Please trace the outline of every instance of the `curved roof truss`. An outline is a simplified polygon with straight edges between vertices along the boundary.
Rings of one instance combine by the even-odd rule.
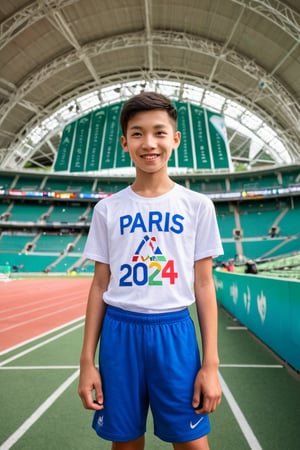
[[[52,143],[53,136],[60,133],[68,121],[59,115],[60,108],[84,94],[97,91],[101,108],[105,103],[101,97],[104,90],[118,84],[122,87],[129,82],[154,84],[158,80],[177,83],[176,93],[172,93],[173,98],[182,99],[186,83],[190,84],[191,89],[202,87],[202,97],[197,100],[198,104],[204,105],[205,93],[210,92],[225,98],[219,109],[225,114],[231,102],[241,107],[235,118],[236,124],[247,128],[245,117],[251,113],[259,119],[257,129],[250,129],[253,136],[263,141],[267,148],[277,156],[277,162],[297,162],[300,158],[300,108],[298,99],[276,75],[279,69],[296,50],[300,43],[300,14],[283,2],[276,0],[229,0],[240,7],[233,27],[226,40],[222,43],[183,31],[157,29],[153,27],[151,7],[152,0],[144,0],[144,30],[114,35],[81,45],[64,15],[64,8],[80,3],[80,0],[46,0],[43,2],[35,1],[20,9],[0,24],[0,50],[9,44],[15,37],[40,20],[45,19],[62,35],[70,45],[70,50],[52,59],[36,70],[28,74],[17,86],[7,80],[0,78],[0,89],[7,99],[0,104],[0,128],[17,105],[31,112],[31,117],[17,132],[12,134],[9,145],[5,148],[0,149],[0,164],[4,167],[21,167],[47,144],[50,154],[55,155],[57,146]],[[251,11],[273,24],[292,39],[293,44],[272,70],[268,71],[254,60],[232,48],[231,39],[246,10]],[[67,68],[75,67],[78,63],[83,63],[90,75],[89,79],[66,90],[48,104],[29,101],[29,94],[38,87]],[[94,60],[100,55],[113,54],[125,49],[145,49],[147,54],[144,67],[125,67],[113,72],[100,72],[95,67]],[[162,64],[159,68],[153,61],[155,54],[168,51],[180,52],[188,57],[190,64],[183,68],[173,60],[172,67]],[[221,65],[240,75],[246,88],[235,89],[234,84],[224,83],[221,77],[217,75],[217,68]],[[209,76],[192,63],[194,56],[204,56],[214,61]],[[54,118],[58,123],[45,133],[40,140],[33,142],[32,134],[40,125]],[[262,129],[267,127],[274,132],[263,138]],[[79,108],[76,112],[78,116],[87,112]],[[3,134],[11,134],[3,130]]]

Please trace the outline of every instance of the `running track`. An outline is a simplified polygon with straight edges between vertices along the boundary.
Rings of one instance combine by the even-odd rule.
[[[68,279],[64,278],[45,278],[41,279],[30,279],[16,280],[0,283],[0,352],[19,345],[36,337],[50,331],[55,328],[84,316],[88,292],[91,281],[91,278],[72,278]]]
[[[54,338],[48,339],[47,333],[79,319],[83,317],[91,278],[48,278],[12,281],[0,284],[0,351],[3,355],[29,341],[33,341],[33,345],[18,353],[12,354],[1,363],[1,379],[3,403],[1,422],[6,424],[2,431],[0,448],[9,449],[17,443],[17,448],[63,448],[75,450],[82,447],[82,442],[94,442],[87,448],[99,448],[98,439],[90,433],[90,424],[85,426],[86,417],[81,406],[77,408],[78,397],[73,386],[71,393],[58,403],[62,409],[55,410],[50,408],[62,396],[78,377],[78,354],[72,366],[65,366],[57,363],[58,348],[62,345],[58,340],[66,335],[64,331],[54,334]],[[219,322],[221,359],[220,374],[224,398],[213,419],[216,425],[216,433],[211,437],[214,448],[223,449],[279,450],[283,449],[292,450],[299,447],[299,388],[298,379],[291,375],[275,358],[250,335],[244,327],[240,327],[226,314],[220,309]],[[52,369],[51,381],[60,369],[74,371],[53,393],[48,385],[49,378],[44,375],[31,375],[43,386],[41,398],[37,397],[30,377],[24,377],[24,370],[39,371]],[[56,347],[50,352],[49,365],[42,365],[34,353],[32,360],[26,360],[22,365],[22,357],[53,341],[56,340]],[[170,446],[154,439],[150,433],[149,440],[149,449],[162,449]],[[11,402],[11,392],[15,392],[15,386],[19,387],[18,404],[25,405],[26,414],[21,407],[16,409],[15,402]],[[37,344],[34,338],[46,335],[46,339]],[[110,443],[100,443],[102,450],[110,448]],[[18,359],[20,365],[8,364]],[[67,333],[75,331],[73,327],[66,329]],[[65,421],[71,409],[73,415]],[[49,395],[45,401],[45,391]],[[45,415],[44,420],[37,420]],[[56,430],[53,435],[53,424]]]

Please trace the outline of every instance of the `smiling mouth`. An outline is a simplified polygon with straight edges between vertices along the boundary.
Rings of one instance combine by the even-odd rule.
[[[153,154],[151,155],[141,155],[141,159],[142,158],[148,161],[151,161],[159,157],[159,155],[157,154]]]

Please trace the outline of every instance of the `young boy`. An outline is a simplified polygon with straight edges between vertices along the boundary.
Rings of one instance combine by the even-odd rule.
[[[154,422],[154,432],[160,439],[172,443],[175,450],[208,450],[207,434],[210,430],[208,415],[216,409],[221,400],[221,389],[218,376],[217,323],[217,309],[212,272],[212,257],[223,253],[213,205],[208,198],[174,183],[168,176],[167,166],[171,153],[180,145],[180,134],[177,130],[177,112],[168,98],[154,92],[143,92],[125,102],[120,118],[123,135],[121,140],[124,151],[128,152],[136,168],[136,178],[131,186],[101,201],[95,206],[89,234],[85,249],[85,256],[95,261],[95,269],[87,304],[84,339],[80,361],[80,378],[78,391],[85,408],[95,410],[93,426],[99,436],[113,442],[112,450],[143,450],[147,414],[150,405]],[[193,323],[187,307],[196,302],[202,341],[202,367]],[[94,363],[96,349],[100,335],[99,372]]]

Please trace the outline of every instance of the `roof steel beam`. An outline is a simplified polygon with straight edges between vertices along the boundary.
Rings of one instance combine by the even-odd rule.
[[[262,16],[273,23],[298,42],[300,39],[300,15],[290,7],[278,0],[232,0],[233,2],[241,5],[258,14]]]
[[[268,77],[268,73],[254,62],[232,50],[228,49],[224,52],[222,46],[216,43],[184,33],[179,33],[168,31],[156,31],[152,33],[153,47],[168,47],[206,54],[214,58],[222,58],[222,61],[232,65],[237,71],[241,71],[251,78],[259,83],[260,80],[268,79],[267,85],[257,93],[256,104],[262,98],[267,95],[273,99],[278,108],[281,112],[281,119],[284,119],[288,125],[295,125],[295,137],[298,141],[297,127],[300,119],[300,107],[293,97],[279,81],[274,77]],[[78,54],[75,49],[68,54],[57,58],[35,73],[31,73],[21,86],[12,94],[7,102],[1,105],[0,110],[0,126],[11,110],[29,93],[37,86],[56,74],[63,70],[66,64],[71,65],[78,63]],[[147,47],[147,37],[145,33],[141,32],[126,35],[116,36],[112,38],[106,39],[86,45],[82,49],[87,58],[95,57],[97,55],[127,47]],[[246,99],[246,105],[253,97],[252,93],[248,93],[249,100]],[[242,99],[242,93],[239,99],[245,105],[245,99]],[[267,123],[270,123],[270,118],[266,119]],[[273,118],[273,122],[278,120]]]
[[[58,10],[70,5],[79,1],[80,0],[36,0],[25,7],[19,10],[0,24],[0,49],[5,46],[20,33],[33,24],[38,21],[46,17],[49,11]]]
[[[26,28],[39,20],[46,17],[47,13],[53,11],[57,11],[65,7],[74,4],[80,0],[36,0],[14,14],[0,24],[0,49],[6,45],[18,34]],[[298,42],[300,39],[300,15],[290,7],[277,0],[231,0],[231,1],[244,7],[261,15],[266,19],[272,22]],[[145,0],[145,12],[147,17],[147,10],[150,11],[150,4]]]
[[[238,70],[243,72],[252,78],[258,81],[268,77],[268,73],[253,61],[238,53],[233,50],[228,49],[225,53],[222,53],[222,48],[219,44],[184,33],[179,33],[167,31],[156,31],[153,35],[153,46],[180,48],[209,55],[214,58],[218,58],[221,54],[223,62],[230,64]],[[59,57],[47,64],[41,69],[35,73],[31,73],[20,87],[11,96],[9,101],[0,106],[0,125],[8,113],[18,102],[37,86],[62,70],[67,65],[75,65],[78,61],[78,55],[76,51],[71,51],[69,54]],[[126,47],[142,47],[147,45],[147,38],[144,33],[139,32],[102,40],[82,47],[87,57],[94,57],[105,52],[117,50]],[[299,119],[300,108],[292,97],[281,83],[274,78],[269,78],[267,87],[283,106],[288,104],[288,117],[294,121]]]
[[[222,51],[220,52],[220,56],[217,58],[216,59],[212,69],[209,77],[209,81],[212,81],[213,79],[219,63],[222,59],[222,55],[229,46],[231,40],[238,26],[243,15],[244,14],[245,8],[241,8],[239,15],[235,22],[229,35],[226,41],[223,45],[222,47]]]
[[[49,21],[75,49],[77,52],[79,59],[83,61],[91,75],[96,81],[96,82],[100,84],[100,80],[94,67],[90,60],[84,51],[70,28],[64,18],[62,12],[58,11],[54,11],[47,15],[47,18]]]
[[[152,7],[152,1],[150,0],[144,0],[145,18],[145,25],[147,44],[148,64],[149,69],[150,73],[153,69],[153,54],[152,33],[152,19],[151,15]]]

